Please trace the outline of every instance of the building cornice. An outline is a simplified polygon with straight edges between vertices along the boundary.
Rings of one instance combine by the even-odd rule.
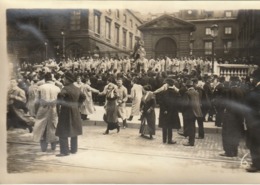
[[[160,16],[139,26],[139,30],[156,29],[156,30],[161,29],[177,29],[180,27],[170,28],[172,27],[156,28],[149,27],[149,25],[153,25],[152,24],[157,22],[158,21],[162,20],[166,18],[168,18],[174,21],[181,23],[183,25],[182,29],[192,29],[194,32],[196,29],[196,28],[194,24],[185,20],[177,18],[178,17],[174,17],[168,14],[164,14]]]
[[[190,20],[186,20],[186,21],[194,23],[195,22],[210,22],[213,21],[211,22],[222,21],[237,21],[237,18],[227,18],[229,19],[225,18],[221,18],[217,19],[202,19]]]

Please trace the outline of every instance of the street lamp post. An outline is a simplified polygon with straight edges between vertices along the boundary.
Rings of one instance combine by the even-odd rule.
[[[47,55],[48,57],[47,50],[48,44],[45,40],[44,44],[45,46],[45,60],[47,60]]]
[[[213,54],[212,59],[212,75],[214,72],[214,66],[215,52],[215,39],[218,35],[218,26],[219,25],[215,24],[210,27],[211,31],[211,35],[213,39],[212,46],[212,56]]]
[[[65,59],[65,32],[63,31],[61,31],[62,39],[63,39],[62,43],[62,47],[63,53],[62,51],[62,55]]]

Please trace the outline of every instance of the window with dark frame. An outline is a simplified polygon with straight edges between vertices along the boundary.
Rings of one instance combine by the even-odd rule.
[[[115,25],[115,42],[118,46],[119,45],[120,33],[120,25],[116,24]]]
[[[100,21],[101,13],[97,11],[94,11],[94,33],[99,34],[100,34]]]
[[[120,17],[120,12],[117,8],[116,10],[116,18],[119,19]]]
[[[225,13],[225,17],[229,18],[232,17],[232,11],[226,11]]]
[[[80,30],[81,15],[81,11],[79,10],[73,10],[75,11],[71,12],[70,21],[70,29],[73,30]]]
[[[129,49],[133,49],[133,34],[131,33],[129,33]]]
[[[126,48],[127,44],[127,30],[123,29],[123,47]]]
[[[111,38],[111,19],[106,18],[106,22],[105,26],[106,24],[105,30],[106,34],[104,35],[106,35],[106,39],[110,40]]]
[[[211,35],[211,28],[207,27],[206,29],[205,27],[205,34],[207,35]]]
[[[224,44],[224,52],[225,54],[229,53],[229,52],[232,47],[232,41],[225,41]]]
[[[134,20],[130,19],[130,25],[132,29],[133,27],[133,21]]]
[[[204,43],[205,55],[211,55],[212,54],[213,44],[211,41],[208,41]]]
[[[127,15],[125,13],[123,16],[123,20],[126,25],[127,23]]]
[[[232,27],[225,27],[225,34],[232,34]]]

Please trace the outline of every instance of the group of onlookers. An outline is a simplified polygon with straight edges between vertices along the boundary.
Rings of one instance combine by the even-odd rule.
[[[195,146],[195,122],[197,121],[199,129],[198,139],[204,139],[205,135],[203,125],[205,121],[212,121],[215,114],[215,125],[222,128],[223,149],[225,153],[221,156],[233,157],[238,155],[238,144],[244,133],[246,126],[247,130],[248,146],[250,150],[253,162],[253,166],[247,171],[260,171],[260,140],[259,136],[260,118],[260,73],[258,68],[253,74],[253,76],[241,79],[236,76],[225,82],[225,78],[201,73],[196,67],[199,60],[182,60],[191,62],[191,69],[186,66],[180,71],[167,71],[167,62],[173,62],[166,57],[164,64],[164,71],[149,67],[146,71],[138,60],[134,61],[135,69],[124,71],[124,67],[118,71],[118,67],[110,69],[100,67],[105,60],[101,59],[101,64],[89,69],[77,67],[65,67],[64,63],[60,65],[52,61],[46,62],[44,66],[33,67],[28,71],[24,71],[22,78],[11,80],[11,85],[8,94],[8,127],[16,127],[18,122],[23,122],[24,127],[28,127],[31,133],[33,131],[34,140],[40,142],[42,151],[46,151],[49,142],[54,150],[58,139],[60,144],[60,156],[66,156],[77,152],[77,136],[82,134],[82,128],[81,121],[89,119],[88,116],[95,111],[94,101],[104,104],[105,112],[103,119],[107,124],[107,128],[104,134],[109,134],[110,130],[116,129],[120,131],[119,119],[121,119],[123,128],[127,128],[127,120],[132,120],[133,116],[140,116],[140,135],[152,140],[156,130],[155,122],[156,118],[155,108],[158,104],[160,108],[159,119],[159,125],[162,129],[163,143],[174,144],[172,129],[178,129],[180,134],[189,139],[183,146]],[[129,117],[126,113],[126,102],[131,103],[131,113]],[[181,127],[179,113],[183,115],[183,131],[180,132]],[[17,110],[22,110],[26,114],[22,117]],[[69,150],[68,138],[71,137],[71,149]],[[35,122],[33,129],[30,122]],[[89,63],[93,64],[95,59]],[[156,63],[160,63],[159,59]]]

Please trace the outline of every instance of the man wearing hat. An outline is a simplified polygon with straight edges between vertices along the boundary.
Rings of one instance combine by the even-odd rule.
[[[202,113],[200,105],[201,105],[199,94],[195,89],[194,86],[193,82],[191,80],[187,80],[186,84],[187,90],[184,94],[183,97],[182,102],[182,106],[183,110],[182,111],[184,122],[184,130],[185,136],[188,136],[189,138],[188,143],[182,144],[185,146],[194,146],[195,140],[195,122],[197,118],[201,118],[203,116]]]
[[[224,87],[225,78],[223,77],[219,77],[216,85],[213,92],[213,104],[215,108],[216,112],[216,115],[215,126],[220,127],[222,126],[223,120],[224,108],[223,106],[224,102],[223,98],[225,91],[225,85]]]
[[[170,78],[166,78],[164,81],[164,85],[163,85],[159,88],[154,91],[154,92],[152,93],[157,94],[161,92],[165,91],[171,86],[171,88],[175,90],[177,92],[179,92],[179,89],[175,86],[174,82],[172,86],[170,85],[172,83],[169,83],[173,80]]]
[[[56,155],[57,157],[61,157],[69,155],[70,153],[74,154],[77,152],[78,146],[78,135],[82,135],[82,126],[79,108],[83,101],[85,100],[86,96],[82,93],[81,92],[79,88],[74,85],[75,79],[72,73],[68,72],[64,74],[64,87],[61,91],[58,96],[58,104],[57,108],[59,117],[56,132],[56,136],[60,137],[59,138],[60,146],[60,154]],[[69,148],[68,138],[70,137],[71,138],[70,143],[70,151]]]
[[[169,85],[168,89],[161,94],[161,101],[159,102],[160,106],[159,123],[159,127],[162,128],[163,143],[173,144],[177,143],[176,142],[172,140],[173,136],[172,131],[172,129],[181,129],[179,116],[178,114],[178,110],[180,106],[180,94],[173,88],[175,83],[173,79],[168,79],[167,82]]]
[[[248,145],[252,159],[252,164],[249,168],[245,169],[249,172],[256,172],[260,171],[260,119],[260,68],[259,68],[254,71],[252,75],[253,79],[253,85],[256,87],[247,95],[246,99],[247,107],[245,116],[246,114],[246,120],[248,135]]]

